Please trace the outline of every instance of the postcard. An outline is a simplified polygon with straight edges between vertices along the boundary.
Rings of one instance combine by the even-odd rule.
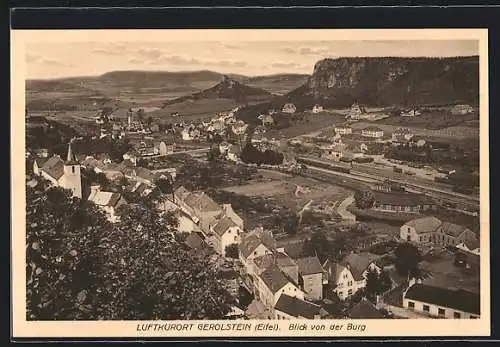
[[[12,30],[12,111],[11,116],[13,337],[162,337],[195,338],[297,337],[486,336],[490,334],[488,73],[488,31],[481,29],[427,29],[203,30]]]

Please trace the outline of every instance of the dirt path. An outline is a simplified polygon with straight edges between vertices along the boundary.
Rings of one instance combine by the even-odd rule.
[[[354,196],[350,195],[340,203],[337,209],[338,214],[345,220],[356,221],[356,216],[347,210],[347,207],[354,202]]]

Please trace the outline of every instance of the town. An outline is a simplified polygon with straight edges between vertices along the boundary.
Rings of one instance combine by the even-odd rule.
[[[472,103],[429,103],[376,107],[359,100],[351,100],[343,107],[317,101],[306,103],[301,99],[274,97],[263,91],[266,102],[249,100],[258,90],[224,75],[210,90],[224,91],[241,90],[222,110],[198,116],[190,114],[205,93],[200,91],[192,100],[182,99],[185,111],[176,111],[174,100],[161,107],[101,105],[95,102],[68,111],[34,106],[28,102],[25,119],[27,128],[26,185],[30,191],[27,204],[32,207],[40,196],[57,187],[66,190],[68,200],[86,201],[105,217],[104,228],[137,232],[128,224],[142,217],[138,229],[147,228],[147,211],[155,211],[162,220],[175,219],[174,245],[183,246],[187,258],[203,257],[230,302],[220,319],[358,319],[367,318],[410,319],[419,318],[476,319],[480,317],[479,145],[478,106]],[[39,221],[29,214],[28,233],[37,231]],[[152,310],[150,318],[163,318],[162,313]],[[200,295],[195,287],[183,295]],[[34,276],[40,275],[38,265],[32,265]],[[141,206],[142,212],[136,214],[133,206]]]

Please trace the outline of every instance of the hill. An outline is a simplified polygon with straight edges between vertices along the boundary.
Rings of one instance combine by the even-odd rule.
[[[228,76],[224,75],[219,83],[211,87],[200,92],[170,100],[164,103],[163,107],[188,101],[194,101],[210,99],[229,99],[234,100],[237,102],[245,103],[249,101],[262,101],[271,99],[273,95],[268,91],[258,88],[248,86],[233,79]]]
[[[321,103],[325,106],[336,107],[346,107],[356,101],[363,104],[376,106],[439,104],[464,103],[477,104],[479,99],[479,57],[429,58],[388,58],[352,58],[324,59],[316,63],[312,74],[305,84],[287,94],[285,99],[297,103],[298,108],[311,106],[315,103]]]
[[[306,79],[305,83],[286,94],[276,96],[270,101],[243,109],[238,112],[237,117],[247,122],[258,124],[257,114],[265,112],[270,108],[279,109],[287,102],[295,103],[299,112],[307,109],[318,103],[325,107],[336,108],[343,108],[351,106],[355,101],[370,106],[410,106],[463,103],[477,105],[479,100],[479,57],[429,58],[398,58],[394,57],[378,58],[369,57],[365,58],[349,58],[325,59],[318,61],[314,67],[313,74]]]
[[[238,79],[242,83],[244,83],[249,86],[258,88],[263,89],[270,92],[274,94],[281,95],[285,94],[293,90],[307,82],[307,80],[310,75],[306,74],[275,74],[277,75],[260,76]]]

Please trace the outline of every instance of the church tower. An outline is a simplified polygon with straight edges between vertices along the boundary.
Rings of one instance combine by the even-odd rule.
[[[72,150],[71,144],[71,140],[68,146],[68,151],[66,160],[64,163],[64,174],[61,186],[66,189],[70,189],[73,193],[73,195],[81,199],[82,197],[81,174],[80,170],[80,166],[75,155]]]

